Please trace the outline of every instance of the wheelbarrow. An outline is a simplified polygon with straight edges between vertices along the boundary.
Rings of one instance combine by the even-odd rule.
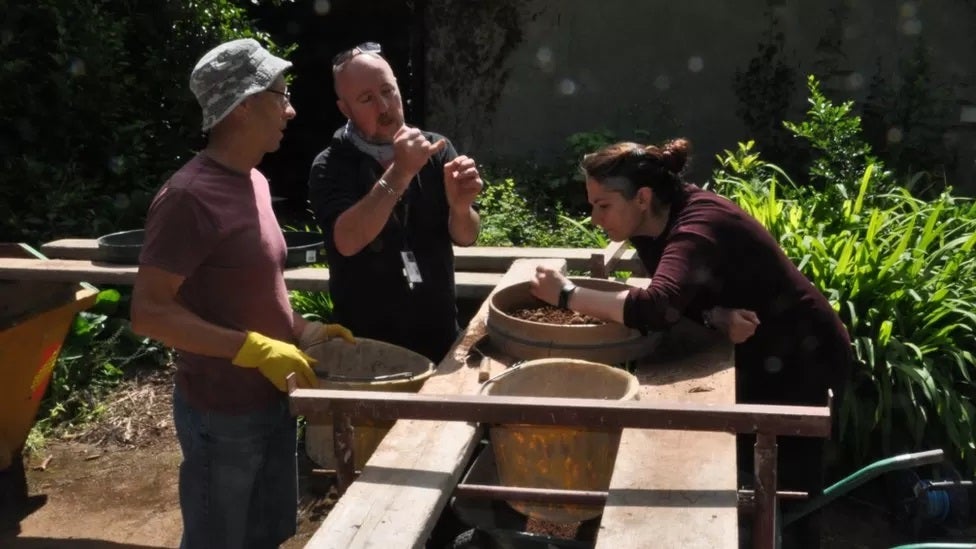
[[[98,289],[85,283],[72,283],[35,280],[1,280],[0,285],[0,531],[18,523],[28,501],[22,451],[48,385],[65,337],[77,313],[90,307],[97,301]],[[47,259],[28,245],[2,243],[0,247],[0,261],[9,258]]]

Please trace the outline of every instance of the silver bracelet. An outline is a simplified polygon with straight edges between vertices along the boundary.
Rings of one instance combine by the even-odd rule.
[[[383,189],[386,193],[399,199],[400,197],[399,193],[388,183],[382,178],[380,178],[377,183],[381,189]]]

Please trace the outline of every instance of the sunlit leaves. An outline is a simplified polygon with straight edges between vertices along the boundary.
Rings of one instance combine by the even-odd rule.
[[[976,368],[976,257],[971,253],[976,242],[976,208],[973,201],[945,193],[923,202],[905,190],[891,186],[891,178],[860,141],[849,103],[835,106],[823,97],[813,80],[807,121],[789,126],[822,153],[810,172],[824,183],[821,191],[799,188],[754,153],[750,142],[722,155],[713,182],[717,191],[732,198],[768,228],[798,267],[823,292],[849,328],[856,364],[852,390],[840,409],[842,443],[855,461],[923,447],[941,447],[971,471],[976,470],[973,373]]]

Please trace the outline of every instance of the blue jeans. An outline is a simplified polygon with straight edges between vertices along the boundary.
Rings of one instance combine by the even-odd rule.
[[[184,528],[180,549],[254,549],[275,548],[296,533],[298,495],[296,431],[296,420],[290,415],[285,398],[265,410],[238,415],[228,415],[192,408],[176,388],[173,399],[174,421],[183,456],[179,474],[179,497]]]

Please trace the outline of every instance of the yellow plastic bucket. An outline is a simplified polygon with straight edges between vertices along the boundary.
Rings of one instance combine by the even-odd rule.
[[[622,430],[618,428],[556,427],[505,424],[489,426],[489,434],[497,465],[501,486],[593,491],[608,491]],[[489,395],[533,397],[590,398],[609,400],[634,400],[638,399],[639,381],[631,373],[605,364],[572,359],[549,358],[528,361],[507,370],[486,383],[483,392]],[[551,522],[570,523],[594,518],[602,514],[602,506],[563,504],[529,503],[509,501],[509,506],[530,517]]]
[[[418,392],[424,383],[434,372],[434,364],[426,357],[402,347],[366,338],[357,338],[357,344],[353,345],[338,339],[310,346],[305,352],[318,361],[315,370],[319,378],[319,388],[328,389],[367,391]],[[305,430],[306,455],[323,468],[335,469],[337,463],[334,451],[332,420],[328,419],[321,422],[307,424]],[[358,418],[353,424],[354,433],[353,442],[355,468],[360,471],[393,425],[393,421],[376,422]]]

